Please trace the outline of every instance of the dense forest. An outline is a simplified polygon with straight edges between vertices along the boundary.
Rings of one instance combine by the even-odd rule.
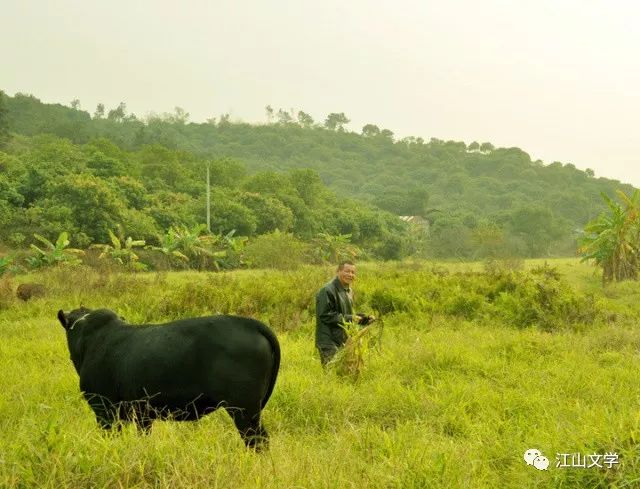
[[[344,129],[349,120],[343,113],[332,113],[319,123],[306,113],[266,108],[266,123],[259,125],[233,121],[225,114],[204,123],[189,123],[189,114],[178,107],[172,114],[150,115],[142,119],[127,113],[125,103],[108,110],[100,103],[91,115],[75,100],[68,106],[43,103],[31,95],[8,96],[0,94],[0,241],[7,247],[27,246],[35,233],[54,239],[62,230],[68,232],[75,247],[107,242],[111,231],[156,244],[171,226],[194,226],[206,221],[205,186],[207,165],[211,172],[211,228],[214,233],[230,233],[251,238],[275,232],[286,233],[308,243],[320,236],[346,236],[373,258],[394,259],[414,253],[435,257],[480,258],[491,256],[545,256],[574,254],[580,230],[606,207],[599,194],[614,195],[617,189],[629,193],[634,189],[615,180],[596,178],[591,170],[581,171],[571,164],[535,162],[520,148],[496,148],[490,143],[445,141],[412,137],[397,140],[392,132],[367,123],[358,134]],[[421,216],[423,224],[416,227],[399,220],[400,215]]]

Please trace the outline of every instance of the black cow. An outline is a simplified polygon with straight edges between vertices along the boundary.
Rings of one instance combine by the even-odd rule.
[[[232,418],[246,445],[258,449],[267,442],[268,436],[260,421],[260,415],[274,388],[280,364],[280,347],[276,336],[266,325],[254,319],[223,315],[179,320],[160,325],[133,326],[126,323],[113,311],[106,309],[91,310],[83,307],[67,313],[58,311],[58,318],[65,329],[71,359],[80,378],[80,388],[102,428],[109,430],[118,419],[135,422],[142,431],[148,431],[154,419],[194,420],[221,407],[225,408]]]

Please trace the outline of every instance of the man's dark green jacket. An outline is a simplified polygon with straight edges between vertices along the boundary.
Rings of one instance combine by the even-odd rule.
[[[350,291],[344,288],[337,277],[320,289],[316,296],[316,347],[343,346],[347,339],[347,335],[340,323],[353,321],[353,306]]]

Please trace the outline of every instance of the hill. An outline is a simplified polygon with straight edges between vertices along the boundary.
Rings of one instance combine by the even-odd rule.
[[[279,110],[276,122],[258,125],[230,121],[227,115],[201,123],[188,123],[188,114],[178,107],[174,114],[154,115],[142,120],[126,112],[125,103],[111,110],[99,107],[93,115],[75,108],[43,103],[33,96],[17,94],[6,99],[8,130],[15,134],[32,137],[47,133],[66,139],[76,145],[94,144],[97,139],[107,140],[113,145],[111,158],[153,153],[148,158],[163,162],[164,171],[174,175],[155,175],[171,187],[179,187],[180,167],[186,161],[216,160],[220,162],[214,183],[229,178],[228,167],[254,174],[267,171],[279,172],[302,168],[314,170],[339,199],[349,198],[396,215],[420,215],[431,223],[427,251],[434,256],[479,257],[498,253],[523,256],[573,255],[577,231],[604,209],[600,193],[613,196],[617,188],[629,193],[633,188],[618,181],[595,176],[591,170],[581,171],[572,164],[533,162],[528,154],[519,148],[496,148],[490,143],[444,141],[433,138],[427,142],[417,136],[395,141],[392,132],[368,123],[359,134],[343,130],[345,114],[331,114],[319,125],[301,111],[295,116]],[[140,174],[126,175],[149,180],[153,164],[136,170]],[[359,226],[334,226],[334,232],[359,234]],[[389,235],[403,231],[389,228]]]

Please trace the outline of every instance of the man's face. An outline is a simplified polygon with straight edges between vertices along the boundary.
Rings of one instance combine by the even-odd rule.
[[[340,281],[343,285],[350,285],[354,281],[356,274],[356,269],[355,265],[345,264],[342,269],[338,270],[337,274]]]

